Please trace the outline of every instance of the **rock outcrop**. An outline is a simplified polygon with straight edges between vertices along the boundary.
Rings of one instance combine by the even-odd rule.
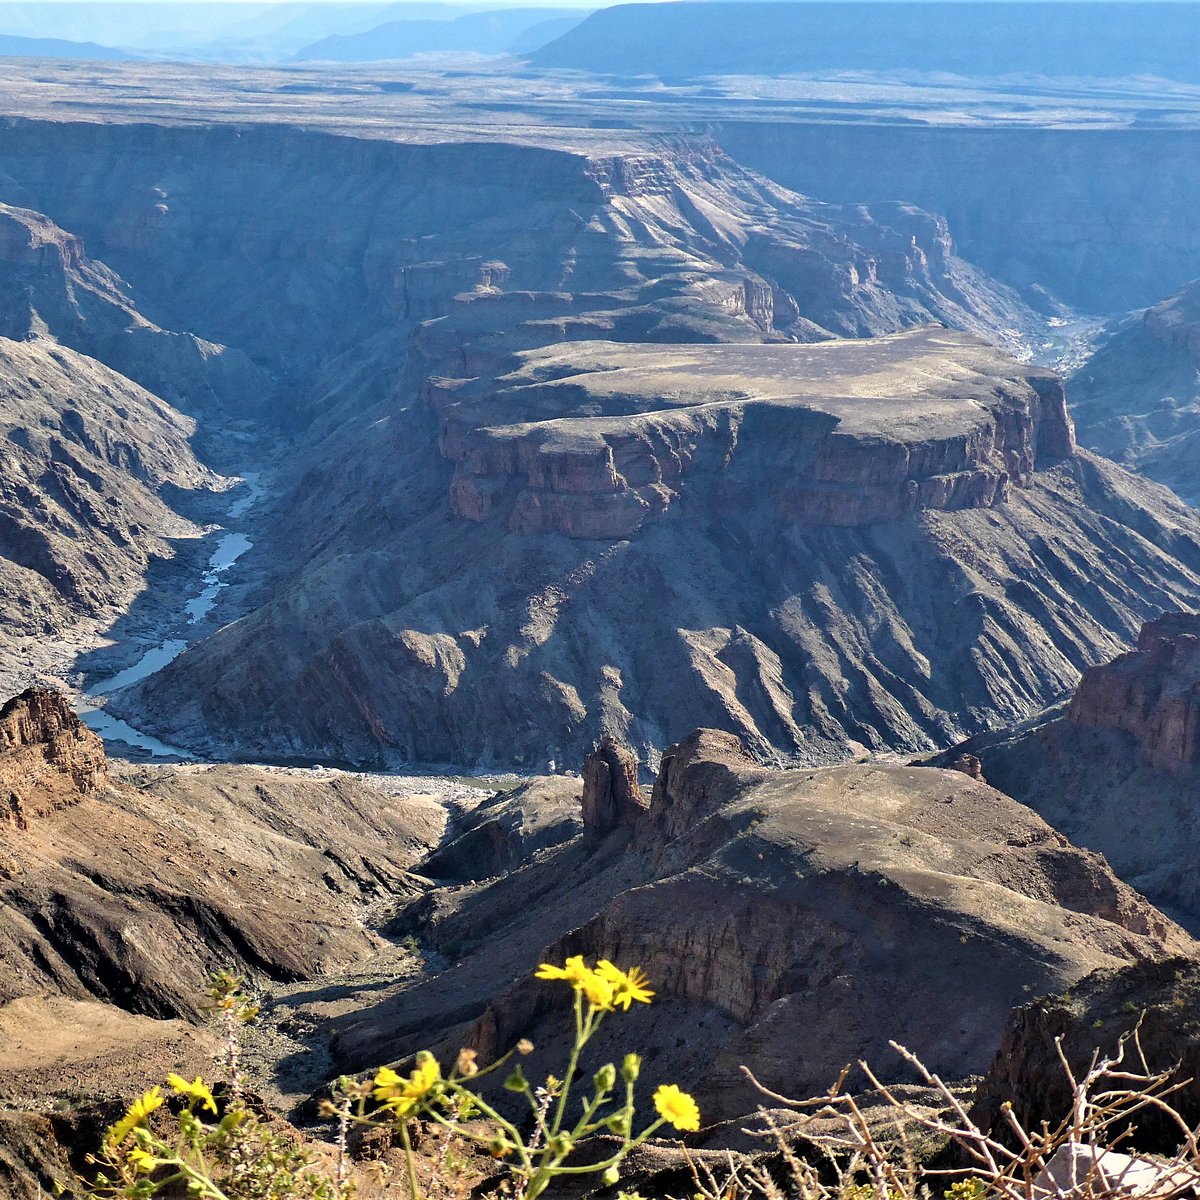
[[[623,826],[631,828],[648,807],[638,780],[638,765],[635,755],[606,735],[584,759],[582,771],[583,788],[581,803],[583,828],[593,835],[602,836]]]
[[[1079,726],[1098,730],[1125,731],[1132,734],[1146,763],[1166,771],[1195,767],[1200,761],[1200,613],[1168,614],[1145,624],[1140,632],[1136,650],[1086,671],[1067,709],[1067,719]]]
[[[71,999],[101,999],[153,1017],[196,1014],[207,972],[230,963],[275,978],[305,978],[363,959],[378,945],[358,916],[362,903],[417,890],[407,871],[440,836],[444,815],[437,805],[397,801],[344,776],[318,781],[280,771],[232,767],[127,768],[117,774],[106,764],[99,739],[77,721],[61,696],[36,690],[11,700],[0,713],[0,786],[8,798],[0,808],[0,999],[57,993]]]
[[[1101,857],[1078,850],[1026,808],[959,772],[875,765],[777,772],[757,766],[734,736],[700,730],[665,754],[650,806],[635,822],[632,840],[620,829],[603,842],[577,837],[483,887],[441,889],[410,908],[408,929],[458,962],[380,1004],[336,1021],[336,1046],[342,1065],[357,1068],[403,1056],[431,1043],[447,1055],[470,1043],[486,1057],[529,1035],[550,1067],[561,1046],[565,997],[559,989],[527,981],[535,963],[577,953],[645,967],[658,993],[651,1007],[621,1017],[620,1044],[644,1047],[655,1076],[679,1078],[699,1091],[707,1118],[742,1115],[755,1105],[738,1065],[747,1063],[767,1085],[803,1094],[827,1087],[844,1063],[865,1054],[889,1073],[888,1037],[903,1041],[949,1078],[980,1070],[988,1062],[1009,1009],[1029,994],[1063,989],[1091,970],[1197,949],[1189,937],[1113,876]]]
[[[43,689],[31,689],[7,701],[0,710],[0,795],[7,795],[7,805],[0,805],[0,823],[7,821],[26,831],[31,820],[93,793],[105,784],[109,775],[102,740],[79,720],[61,694]]]
[[[1006,1024],[999,1050],[976,1095],[972,1116],[983,1126],[1004,1134],[1001,1106],[1009,1103],[1027,1130],[1045,1121],[1053,1128],[1071,1108],[1073,1092],[1062,1065],[1058,1044],[1078,1078],[1090,1067],[1095,1051],[1112,1056],[1117,1052],[1119,1040],[1137,1026],[1139,1045],[1151,1072],[1174,1072],[1173,1081],[1183,1086],[1168,1098],[1190,1129],[1200,1122],[1200,966],[1194,958],[1170,958],[1091,974],[1062,996],[1040,998],[1015,1010]],[[1150,1106],[1137,1114],[1126,1147],[1172,1155],[1180,1142],[1179,1124]],[[1129,1070],[1142,1070],[1132,1042],[1125,1058]]]
[[[1136,649],[1087,671],[1070,701],[1014,728],[980,736],[930,761],[944,766],[965,753],[978,759],[990,783],[1031,807],[1077,843],[1103,853],[1119,875],[1193,930],[1200,930],[1200,886],[1194,870],[1193,849],[1200,832],[1194,796],[1200,784],[1200,749],[1197,745],[1197,697],[1200,693],[1200,616],[1193,613],[1169,613],[1143,625]]]

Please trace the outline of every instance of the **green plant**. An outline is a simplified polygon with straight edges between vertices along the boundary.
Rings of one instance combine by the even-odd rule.
[[[604,959],[591,968],[577,955],[560,967],[543,963],[536,977],[566,983],[574,990],[574,1041],[563,1078],[551,1076],[535,1088],[517,1063],[511,1066],[503,1087],[527,1101],[533,1118],[527,1134],[478,1093],[478,1081],[534,1050],[524,1039],[490,1067],[479,1069],[473,1051],[461,1050],[453,1070],[445,1075],[432,1053],[421,1052],[407,1077],[386,1066],[367,1080],[339,1079],[323,1111],[337,1122],[336,1167],[332,1174],[316,1154],[272,1129],[246,1107],[239,1066],[240,1028],[257,1017],[258,1004],[244,995],[244,980],[226,970],[212,979],[209,1007],[222,1020],[224,1064],[229,1077],[229,1101],[223,1114],[210,1087],[199,1076],[191,1083],[172,1073],[165,1082],[175,1101],[169,1106],[161,1085],[147,1090],[106,1133],[99,1153],[90,1159],[99,1170],[87,1190],[96,1200],[146,1200],[183,1191],[196,1200],[347,1200],[353,1191],[347,1146],[349,1129],[356,1123],[396,1131],[404,1151],[411,1197],[421,1198],[409,1124],[419,1118],[444,1128],[443,1168],[451,1134],[483,1146],[493,1157],[507,1162],[523,1200],[536,1200],[557,1177],[595,1175],[606,1185],[616,1184],[624,1157],[665,1125],[684,1132],[699,1129],[700,1113],[692,1097],[673,1084],[660,1085],[652,1095],[657,1118],[635,1133],[635,1088],[642,1062],[636,1053],[625,1054],[620,1070],[610,1062],[594,1073],[589,1087],[579,1088],[581,1054],[607,1015],[653,999],[645,975],[637,968],[624,971]],[[601,1135],[616,1135],[617,1145],[597,1163],[568,1162],[579,1147]],[[572,1093],[580,1103],[572,1112]]]
[[[244,995],[245,980],[229,971],[221,971],[211,979],[207,1008],[221,1018],[223,1035],[223,1055],[229,1083],[229,1101],[222,1113],[212,1090],[199,1075],[192,1083],[172,1072],[162,1086],[153,1086],[132,1102],[122,1117],[107,1130],[98,1153],[88,1160],[96,1169],[95,1178],[85,1185],[86,1192],[96,1198],[143,1200],[162,1194],[178,1194],[181,1189],[196,1200],[346,1200],[351,1190],[344,1178],[330,1179],[317,1155],[262,1121],[244,1102],[239,1062],[240,1028],[257,1017],[258,1004]]]
[[[412,1196],[421,1196],[408,1125],[413,1119],[424,1118],[484,1147],[493,1157],[507,1161],[524,1200],[536,1200],[557,1177],[595,1174],[605,1186],[619,1182],[619,1167],[628,1154],[665,1125],[684,1132],[699,1129],[700,1113],[693,1098],[673,1084],[659,1085],[652,1097],[658,1117],[635,1134],[635,1088],[642,1062],[636,1053],[627,1053],[619,1070],[612,1062],[598,1068],[589,1086],[576,1092],[579,1108],[573,1112],[570,1100],[580,1076],[580,1060],[585,1048],[609,1013],[629,1010],[633,1003],[650,1003],[654,994],[640,968],[624,971],[604,959],[590,968],[580,956],[573,956],[561,967],[542,963],[536,978],[567,983],[574,991],[574,1040],[563,1078],[550,1076],[539,1087],[529,1083],[518,1061],[511,1068],[503,1087],[528,1101],[532,1131],[525,1133],[478,1092],[479,1080],[534,1049],[529,1042],[521,1042],[491,1066],[479,1069],[473,1051],[462,1051],[451,1073],[444,1075],[434,1055],[421,1051],[408,1077],[385,1066],[369,1082],[339,1081],[340,1102],[333,1105],[334,1111],[349,1113],[345,1100],[355,1101],[352,1119],[366,1125],[395,1127],[403,1145]],[[617,1147],[599,1161],[579,1165],[568,1161],[581,1146],[600,1135],[616,1135]]]

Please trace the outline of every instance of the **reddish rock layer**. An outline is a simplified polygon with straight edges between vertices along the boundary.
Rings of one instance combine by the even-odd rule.
[[[454,512],[480,522],[500,510],[514,534],[562,533],[575,538],[625,538],[685,496],[695,505],[713,506],[727,481],[754,474],[780,518],[803,525],[858,526],[889,521],[916,510],[990,507],[1005,499],[1011,486],[1029,486],[1036,464],[1073,454],[1074,436],[1060,381],[1048,372],[1023,366],[968,336],[930,328],[859,343],[842,341],[811,345],[638,346],[588,341],[524,353],[516,370],[493,382],[436,381],[424,388],[425,399],[441,413],[441,452],[457,465],[450,493]],[[763,471],[764,453],[774,461]]]
[[[647,808],[647,802],[638,783],[638,764],[635,756],[608,735],[584,759],[582,774],[583,778],[582,813],[584,828],[596,834],[608,833],[622,825],[632,825]]]
[[[9,822],[26,829],[30,819],[67,806],[100,788],[107,780],[107,765],[102,740],[78,719],[63,696],[45,689],[29,689],[6,703],[0,711],[0,798],[0,823]]]
[[[1146,761],[1157,768],[1176,769],[1200,762],[1200,614],[1176,613],[1145,623],[1139,636],[1137,649],[1086,672],[1068,709],[1069,719],[1077,725],[1099,729],[1120,730],[1133,734]]]

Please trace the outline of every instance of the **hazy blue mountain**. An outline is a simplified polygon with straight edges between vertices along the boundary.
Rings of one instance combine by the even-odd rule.
[[[487,53],[526,52],[564,33],[587,14],[588,9],[530,8],[521,14],[484,1],[441,4],[435,0],[399,0],[395,2],[347,2],[343,0],[318,0],[312,4],[290,0],[275,5],[223,0],[184,0],[167,4],[159,0],[61,0],[53,4],[0,0],[0,36],[47,38],[76,42],[95,42],[127,50],[137,57],[227,62],[282,62],[325,38],[362,36],[371,43],[379,26],[403,22],[418,49],[482,49]],[[324,55],[348,61],[397,55],[359,54],[348,48],[345,53]],[[452,21],[479,12],[479,21],[447,34]],[[559,21],[532,38],[523,33],[551,18]],[[67,52],[48,47],[39,53],[67,57]]]
[[[0,34],[0,57],[42,57],[89,60],[116,61],[129,60],[132,56],[120,50],[90,42],[76,42],[62,39],[25,37]]]
[[[357,34],[330,36],[305,47],[295,55],[295,60],[360,62],[403,58],[422,53],[444,52],[496,54],[530,51],[578,25],[587,15],[586,11],[548,8],[515,8],[474,12],[451,19],[408,19],[391,21]]]
[[[775,74],[821,71],[900,70],[986,76],[1013,74],[1116,77],[1147,74],[1188,82],[1200,82],[1200,6],[1192,3],[1110,3],[982,2],[845,3],[683,2],[664,4],[626,4],[596,11],[582,24],[529,56],[535,64],[623,75],[648,74],[676,78],[734,73]]]

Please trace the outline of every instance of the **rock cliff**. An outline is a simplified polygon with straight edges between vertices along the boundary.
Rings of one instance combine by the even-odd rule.
[[[0,714],[0,904],[0,1001],[27,995],[60,994],[73,999],[97,998],[157,1017],[197,1013],[206,973],[229,963],[276,978],[304,978],[357,961],[372,952],[377,943],[358,917],[362,903],[411,891],[407,871],[440,835],[443,815],[435,805],[399,802],[340,776],[325,782],[252,768],[141,768],[110,772],[98,738],[80,724],[60,695],[33,690],[8,702]]]
[[[983,1126],[1000,1130],[1003,1121],[1001,1106],[1010,1102],[1027,1129],[1047,1120],[1053,1128],[1071,1108],[1072,1091],[1061,1062],[1059,1047],[1078,1076],[1089,1068],[1094,1053],[1115,1054],[1119,1039],[1138,1025],[1140,1046],[1152,1071],[1174,1071],[1173,1082],[1182,1086],[1169,1099],[1189,1128],[1200,1122],[1200,1028],[1196,1016],[1200,1002],[1200,967],[1194,958],[1170,958],[1091,974],[1063,996],[1040,998],[1015,1010],[1007,1022],[998,1052],[976,1095],[972,1114]],[[1179,1144],[1179,1125],[1150,1108],[1138,1115],[1128,1143],[1140,1150],[1172,1154]],[[1132,1070],[1141,1069],[1135,1057],[1129,1057]]]
[[[1010,485],[1029,486],[1035,468],[1074,453],[1074,435],[1060,383],[1051,372],[1019,365],[972,339],[940,330],[923,330],[859,342],[841,341],[808,346],[638,346],[588,342],[525,353],[497,385],[430,392],[441,419],[441,451],[456,464],[450,499],[455,514],[480,522],[497,512],[515,534],[561,533],[580,539],[628,538],[647,520],[663,517],[675,501],[718,506],[728,490],[752,486],[743,459],[759,467],[771,443],[772,469],[762,477],[762,497],[780,521],[817,526],[875,525],[918,510],[990,507],[1006,498]],[[711,473],[715,460],[725,467],[718,493],[688,484]]]
[[[1200,692],[1200,616],[1193,613],[1171,613],[1144,624],[1135,650],[1086,671],[1071,701],[1022,726],[976,738],[932,761],[944,763],[965,750],[978,757],[987,780],[1033,808],[1078,843],[1104,853],[1117,873],[1194,930],[1200,929],[1200,888],[1194,876],[1191,848],[1200,832],[1194,798],[1200,779],[1200,752],[1196,739],[1196,697]]]
[[[1148,623],[1141,629],[1136,650],[1086,671],[1068,707],[1067,718],[1077,726],[1101,730],[1127,731],[1133,735],[1147,764],[1166,770],[1193,767],[1200,761],[1200,613],[1169,614]]]
[[[1092,356],[1071,375],[1070,389],[1084,444],[1165,484],[1193,503],[1200,495],[1200,479],[1196,451],[1200,428],[1200,281],[1194,281],[1161,303],[1113,325]]]
[[[31,689],[5,703],[0,712],[0,793],[7,793],[7,811],[0,806],[0,818],[27,832],[30,820],[44,816],[103,787],[107,780],[107,764],[102,741],[77,718],[62,695],[51,691]]]
[[[710,128],[721,145],[740,162],[797,191],[837,202],[877,202],[902,197],[922,209],[945,215],[959,254],[1040,305],[1055,296],[1082,313],[1106,316],[1153,304],[1200,274],[1200,235],[1189,216],[1200,169],[1200,144],[1193,128],[1180,128],[1172,121],[1143,121],[1144,109],[1106,129],[1086,115],[1077,128],[1060,128],[1061,102],[1072,91],[1068,86],[1049,99],[1040,119],[1029,120],[1029,92],[1012,98],[1024,111],[1015,121],[980,111],[976,119],[928,122],[920,100],[893,108],[864,91],[852,115],[832,121],[823,113],[753,115],[731,112],[717,116]],[[1153,176],[1154,189],[1143,186]]]
[[[326,648],[364,618],[395,611],[407,589],[390,565],[371,583],[353,577],[364,553],[383,566],[378,551],[448,492],[436,454],[437,424],[417,398],[443,381],[495,372],[518,350],[582,339],[769,342],[886,333],[933,319],[1017,344],[1032,317],[1022,303],[956,257],[938,221],[895,208],[833,207],[795,195],[742,168],[707,140],[632,136],[592,150],[568,136],[492,141],[434,132],[403,143],[285,128],[9,120],[0,124],[0,255],[0,331],[18,339],[11,404],[18,440],[28,431],[40,458],[44,420],[30,408],[84,385],[123,393],[117,408],[132,413],[149,403],[130,382],[204,421],[198,431],[170,408],[157,413],[143,437],[191,441],[212,462],[244,469],[247,437],[290,445],[283,516],[256,541],[257,601],[263,605],[324,579],[340,595],[318,605],[322,619],[285,617],[292,662],[309,662],[315,652],[338,675],[358,668]],[[44,553],[42,530],[27,531],[29,504],[15,496],[12,517],[21,527],[0,544],[23,590],[13,627],[34,613],[40,632],[63,633],[70,614],[54,613],[56,581],[98,590],[100,573],[76,571],[68,555],[109,527],[70,476],[71,508],[86,507],[75,536]],[[119,534],[121,561],[106,561],[107,594],[67,603],[127,607],[150,562],[170,552],[157,538],[195,533],[157,508]],[[392,671],[435,700],[462,668],[457,633],[409,625],[393,645]],[[600,534],[632,521],[620,496],[602,518],[525,509],[528,529],[566,525]],[[465,751],[418,721],[409,737],[415,755],[461,756]],[[73,376],[24,385],[25,360],[51,351]],[[173,481],[188,491],[206,481],[189,448],[172,445]],[[568,683],[548,670],[547,704],[574,706]],[[486,482],[458,487],[464,512],[486,503]],[[373,727],[373,701],[363,695],[351,708]],[[309,737],[297,729],[286,740],[307,753]],[[122,429],[118,411],[103,424]]]
[[[1147,617],[1200,602],[1200,521],[1166,492],[1072,448],[1058,382],[956,333],[936,329],[812,346],[625,346],[587,342],[520,354],[496,383],[440,380],[413,409],[378,412],[370,440],[339,434],[343,452],[307,475],[276,536],[311,553],[310,563],[255,612],[194,648],[122,702],[172,744],[381,763],[402,759],[530,766],[580,756],[605,733],[635,747],[646,761],[698,723],[735,730],[761,753],[813,761],[847,755],[849,743],[916,751],[1037,711],[1073,687],[1083,669],[1125,647]],[[268,648],[284,640],[292,652],[282,659]]]
[[[577,953],[644,965],[659,993],[652,1007],[620,1018],[620,1044],[645,1046],[656,1075],[679,1077],[698,1089],[708,1119],[745,1114],[754,1102],[738,1066],[746,1062],[768,1085],[803,1094],[827,1087],[845,1062],[865,1054],[892,1072],[886,1041],[897,1037],[950,1078],[979,1070],[988,1061],[1009,1008],[1029,993],[1063,989],[1091,969],[1194,950],[1191,939],[1113,876],[1100,856],[1080,851],[1024,807],[960,772],[874,765],[774,772],[758,767],[733,735],[701,730],[666,752],[648,809],[632,806],[607,839],[575,837],[489,884],[442,888],[410,908],[407,928],[459,961],[431,979],[414,983],[391,1000],[337,1020],[335,1047],[344,1065],[356,1067],[402,1056],[432,1042],[451,1055],[464,1042],[489,1055],[528,1035],[551,1062],[558,1051],[565,998],[559,990],[527,980],[533,963]]]

